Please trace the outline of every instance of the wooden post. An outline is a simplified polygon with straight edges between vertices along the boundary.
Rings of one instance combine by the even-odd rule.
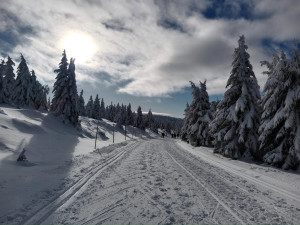
[[[125,125],[125,132],[124,130],[125,139],[126,141],[126,123]]]
[[[113,122],[113,144],[114,142],[114,130],[115,124]]]
[[[95,148],[96,150],[96,145],[98,132],[99,120],[99,118],[97,122],[97,127],[95,141]]]

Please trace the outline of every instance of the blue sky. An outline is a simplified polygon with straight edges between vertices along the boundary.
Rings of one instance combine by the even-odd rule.
[[[144,112],[151,108],[153,112],[163,113],[182,117],[186,103],[192,101],[189,86],[189,80],[196,82],[207,80],[207,88],[211,99],[222,98],[231,68],[232,54],[240,35],[244,34],[249,48],[250,59],[261,89],[266,81],[266,76],[262,75],[263,68],[259,65],[261,60],[270,60],[272,53],[280,48],[287,50],[291,48],[294,39],[300,40],[300,0],[215,0],[148,0],[142,1],[134,0],[104,1],[98,0],[2,0],[0,7],[0,58],[10,55],[17,63],[21,52],[26,59],[30,69],[34,69],[39,80],[52,88],[56,74],[52,71],[57,68],[61,58],[62,49],[66,49],[68,58],[75,57],[78,92],[83,89],[86,102],[90,95],[103,97],[106,104],[119,102],[126,104],[131,103],[135,110],[140,104]]]

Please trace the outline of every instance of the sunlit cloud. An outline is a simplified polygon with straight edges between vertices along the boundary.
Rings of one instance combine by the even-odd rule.
[[[61,49],[65,49],[69,56],[76,59],[76,62],[83,63],[85,63],[89,61],[94,55],[97,50],[97,46],[96,45],[90,36],[85,33],[78,31],[69,31],[69,32],[65,34],[63,38],[60,42],[59,46]]]
[[[27,60],[31,69],[35,69],[38,76],[51,87],[55,77],[53,70],[58,67],[61,56],[62,50],[66,48],[68,59],[75,57],[76,68],[78,80],[78,85],[90,83],[92,88],[96,88],[98,83],[114,87],[115,92],[138,96],[161,97],[169,97],[173,93],[180,92],[184,87],[189,86],[188,80],[196,82],[207,79],[208,94],[217,94],[225,92],[225,86],[231,70],[231,57],[240,35],[244,34],[249,47],[250,59],[261,88],[267,78],[260,73],[265,69],[260,66],[260,60],[270,59],[271,52],[263,45],[263,40],[270,39],[275,44],[300,38],[300,30],[298,25],[300,6],[299,1],[293,0],[281,1],[267,0],[238,1],[226,0],[223,5],[216,7],[212,1],[201,0],[177,1],[128,1],[78,1],[64,0],[42,1],[28,0],[25,5],[23,0],[1,1],[0,25],[1,55],[10,54],[17,59],[21,51]]]

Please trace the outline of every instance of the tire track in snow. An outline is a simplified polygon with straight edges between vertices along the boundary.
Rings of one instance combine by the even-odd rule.
[[[136,147],[141,142],[134,142],[122,147],[121,147],[119,152],[109,158],[103,163],[96,166],[92,169],[80,179],[74,183],[71,187],[69,187],[60,195],[54,200],[49,203],[38,210],[28,218],[20,223],[22,224],[40,224],[43,222],[59,208],[61,207],[69,200],[76,197],[76,194],[83,190],[90,180],[94,178],[110,166],[117,162],[127,151],[129,149]]]
[[[247,224],[235,213],[220,199],[211,191],[209,189],[204,183],[205,182],[201,181],[197,178],[191,173],[180,163],[168,152],[167,153],[172,160],[179,166],[188,174],[210,194],[213,198],[229,212],[240,224],[245,224],[243,225]]]

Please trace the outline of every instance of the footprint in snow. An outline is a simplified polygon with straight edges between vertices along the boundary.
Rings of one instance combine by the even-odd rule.
[[[158,200],[162,197],[160,195],[156,195],[151,198],[154,200]]]

